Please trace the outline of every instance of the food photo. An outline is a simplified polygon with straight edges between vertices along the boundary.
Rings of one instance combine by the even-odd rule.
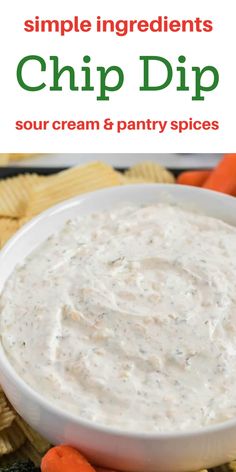
[[[214,472],[236,471],[236,175],[236,154],[202,155],[88,155],[0,154],[0,472]]]

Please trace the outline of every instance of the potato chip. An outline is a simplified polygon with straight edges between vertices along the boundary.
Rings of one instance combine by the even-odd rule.
[[[7,454],[8,454],[13,451],[13,449],[8,437],[7,436],[4,431],[4,433],[2,434],[0,434],[0,456]]]
[[[16,423],[15,420],[12,425],[3,432],[1,433],[3,434],[5,433],[8,437],[14,451],[16,450],[25,443],[26,439],[26,438],[23,432]]]
[[[3,409],[7,403],[6,397],[2,389],[1,387],[0,394],[0,415],[1,413],[3,410]]]
[[[11,425],[15,418],[15,416],[12,410],[8,407],[7,406],[5,410],[2,414],[1,412],[0,421],[0,431],[1,431],[11,426]]]
[[[18,229],[19,227],[19,223],[17,219],[5,218],[0,218],[0,248],[2,248],[5,243],[13,236]]]
[[[1,390],[0,395],[0,431],[1,431],[9,427],[10,427],[16,416],[13,410],[9,405],[3,392]]]
[[[10,161],[18,161],[28,159],[33,157],[38,156],[38,154],[32,153],[24,153],[26,154],[22,153],[21,154],[19,153],[12,153],[14,154],[9,154],[8,157]]]
[[[27,439],[38,452],[43,454],[44,453],[49,449],[50,445],[50,443],[44,439],[41,435],[34,431],[22,418],[17,415],[16,420],[17,425],[18,425],[25,435]]]
[[[146,161],[135,165],[125,172],[126,177],[130,177],[143,178],[146,182],[161,183],[175,183],[175,178],[173,174],[159,164],[150,161]]]
[[[116,172],[109,166],[101,162],[95,162],[84,166],[75,167],[44,179],[32,192],[26,212],[26,216],[35,215],[60,202],[80,194],[110,186],[119,185],[119,179]]]
[[[0,166],[4,166],[8,164],[9,162],[9,155],[7,154],[0,154]]]
[[[24,215],[25,208],[28,202],[29,197],[34,186],[43,178],[35,174],[24,174],[16,177],[5,179],[0,182],[0,216],[15,218],[18,218]]]
[[[148,181],[146,180],[142,177],[127,176],[127,175],[120,174],[120,184],[123,185],[128,185],[133,184],[144,183]]]
[[[21,217],[23,218],[19,218],[18,221],[19,228],[20,228],[29,222],[32,218],[33,217]]]
[[[21,446],[23,445],[26,440],[26,438],[24,434],[17,424],[16,425],[15,420],[12,425],[8,428],[0,432],[0,455],[8,454],[15,451]]]

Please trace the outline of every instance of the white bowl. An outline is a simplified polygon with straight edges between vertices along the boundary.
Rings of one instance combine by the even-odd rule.
[[[212,467],[236,458],[236,418],[225,423],[183,433],[161,434],[149,434],[138,431],[134,433],[118,431],[114,428],[103,427],[81,419],[57,407],[38,394],[21,379],[10,363],[0,344],[0,381],[8,397],[21,416],[34,428],[53,443],[66,443],[76,447],[88,457],[95,464],[125,471],[148,472],[186,472],[198,470],[205,467]],[[15,268],[30,252],[50,235],[59,229],[66,220],[94,211],[111,208],[121,201],[133,202],[141,204],[164,201],[173,202],[189,208],[198,210],[206,214],[220,218],[236,226],[236,199],[215,192],[189,187],[163,184],[143,184],[117,187],[83,195],[53,207],[36,218],[22,228],[8,243],[0,253],[0,293],[7,279]]]

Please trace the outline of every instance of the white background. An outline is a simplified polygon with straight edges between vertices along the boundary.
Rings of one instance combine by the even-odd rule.
[[[0,152],[77,152],[81,153],[112,152],[128,153],[133,152],[214,152],[232,152],[236,150],[236,139],[234,113],[236,102],[236,92],[235,27],[234,4],[233,0],[222,2],[199,0],[195,2],[184,0],[161,1],[151,0],[145,2],[122,0],[115,2],[108,0],[79,2],[74,0],[64,2],[23,0],[19,1],[8,0],[1,5],[1,32],[0,117]],[[134,33],[122,38],[113,34],[81,33],[70,33],[63,37],[56,33],[40,34],[25,33],[23,27],[25,19],[34,18],[36,14],[45,19],[67,19],[77,15],[82,19],[93,19],[98,15],[108,18],[153,19],[160,15],[167,15],[173,19],[192,19],[199,17],[212,20],[214,24],[214,33]],[[115,119],[137,120],[149,118],[155,120],[165,119],[170,120],[179,119],[220,120],[220,131],[210,131],[186,132],[181,135],[170,131],[162,134],[155,132],[131,132],[118,135],[114,132],[49,131],[21,132],[15,130],[15,120],[47,120],[62,119],[67,120],[102,119],[108,117]],[[61,65],[72,65],[77,71],[77,81],[81,80],[82,57],[88,53],[92,58],[92,73],[96,92],[73,92],[66,90],[62,92],[51,92],[47,89],[41,92],[29,93],[20,88],[16,79],[16,67],[21,58],[30,54],[41,55],[50,64],[49,55],[59,55]],[[160,55],[169,59],[174,69],[179,65],[176,58],[183,53],[187,58],[187,63],[190,92],[176,92],[177,80],[175,74],[171,85],[165,90],[158,92],[139,92],[139,87],[142,83],[142,71],[139,55]],[[207,65],[214,65],[220,71],[220,84],[214,92],[208,93],[204,102],[194,102],[190,99],[193,92],[193,76],[191,70],[192,66],[203,67]],[[119,92],[113,93],[109,102],[101,102],[95,101],[99,86],[96,66],[108,67],[115,64],[123,68],[125,73],[125,84]],[[50,65],[43,78],[49,85],[52,78]],[[39,73],[30,68],[30,79],[39,79]]]

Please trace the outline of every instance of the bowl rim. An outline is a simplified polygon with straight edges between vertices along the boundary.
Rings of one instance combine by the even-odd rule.
[[[68,411],[63,410],[63,408],[54,404],[49,400],[39,393],[20,377],[20,375],[14,368],[6,353],[2,344],[0,334],[0,365],[5,375],[26,398],[30,397],[44,410],[54,415],[60,420],[69,422],[101,434],[112,435],[129,439],[157,440],[168,439],[181,439],[198,437],[216,433],[220,433],[232,428],[236,430],[236,416],[230,419],[225,421],[191,429],[157,432],[134,431],[130,430],[123,430],[114,426],[108,426],[85,419]],[[88,198],[96,197],[97,194],[107,193],[107,194],[127,188],[139,188],[143,189],[153,187],[153,189],[160,188],[164,190],[169,190],[178,187],[194,193],[205,193],[206,196],[214,196],[219,200],[231,202],[236,205],[236,198],[219,192],[190,186],[173,184],[145,183],[119,186],[100,189],[92,192],[87,192],[72,198],[66,200],[58,204],[53,206],[34,217],[15,233],[4,246],[0,251],[0,265],[10,250],[24,234],[29,232],[35,225],[39,224],[51,216],[69,208],[79,205]]]

